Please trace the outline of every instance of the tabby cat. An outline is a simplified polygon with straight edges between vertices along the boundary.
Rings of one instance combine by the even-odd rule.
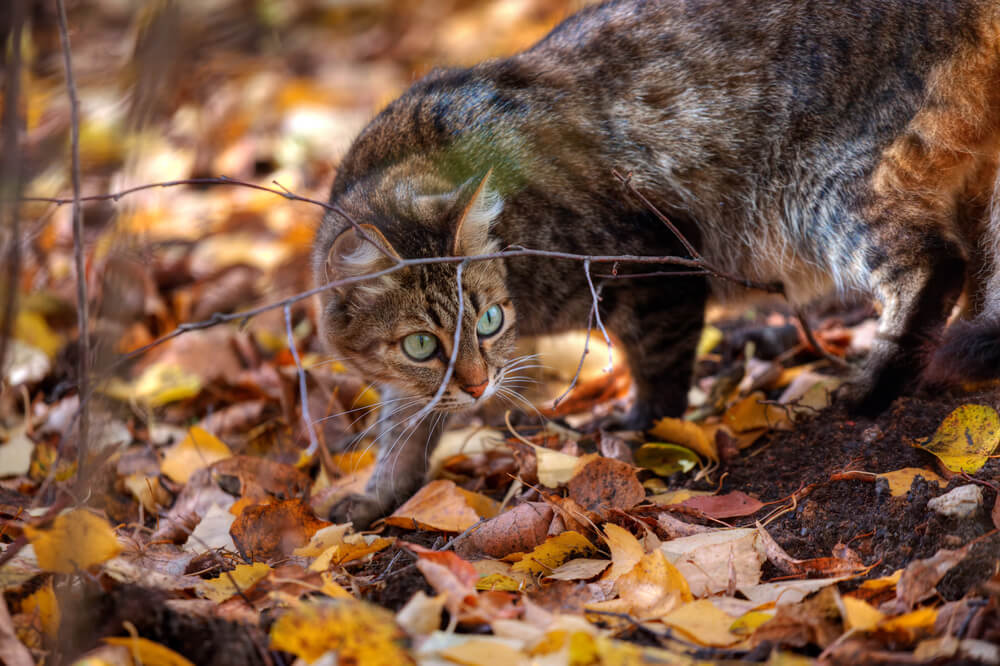
[[[1000,373],[1000,186],[1000,1],[986,0],[620,0],[581,10],[527,52],[468,68],[433,71],[380,113],[356,140],[338,170],[329,200],[347,214],[328,213],[315,237],[314,278],[321,284],[390,268],[398,257],[475,256],[517,247],[589,254],[684,255],[677,237],[611,174],[616,169],[664,213],[713,265],[756,282],[781,282],[790,301],[800,304],[827,292],[871,294],[882,307],[878,338],[866,365],[853,384],[853,402],[876,411],[915,378],[987,377]],[[592,304],[591,287],[580,261],[522,257],[469,262],[463,269],[463,313],[459,322],[455,263],[416,266],[325,291],[321,296],[323,340],[359,372],[385,386],[378,465],[366,492],[335,506],[332,518],[362,525],[392,509],[420,485],[445,412],[472,408],[495,395],[511,397],[511,377],[532,360],[514,357],[515,337],[585,327]],[[708,291],[726,296],[734,285],[691,274],[604,281],[599,313],[624,347],[638,392],[630,426],[683,411]],[[447,368],[456,327],[460,332],[455,369],[430,419],[413,420],[437,391]],[[964,288],[962,322],[941,333]],[[618,272],[648,273],[657,267],[622,263]],[[595,283],[611,266],[590,266]],[[939,342],[931,357],[921,351]]]

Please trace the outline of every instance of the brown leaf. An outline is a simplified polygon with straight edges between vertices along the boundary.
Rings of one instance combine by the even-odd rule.
[[[234,456],[217,462],[210,467],[213,478],[225,488],[237,492],[243,497],[256,502],[272,498],[280,500],[304,497],[308,496],[312,481],[307,475],[293,466],[253,456]],[[230,479],[238,482],[238,490]]]
[[[290,499],[271,504],[250,506],[244,509],[233,523],[230,532],[240,554],[248,561],[268,561],[290,555],[294,549],[306,544],[315,532],[331,523],[317,519],[308,504],[300,499]]]
[[[692,497],[682,502],[682,506],[697,510],[708,516],[719,519],[747,516],[755,513],[765,506],[760,501],[740,491],[735,491],[725,495],[701,496]]]
[[[885,606],[882,610],[893,613],[904,613],[914,608],[916,604],[936,594],[936,586],[948,571],[966,558],[970,548],[971,543],[957,550],[942,549],[929,558],[913,561],[907,565],[896,586],[896,599]]]
[[[542,502],[533,502],[520,505],[482,524],[454,546],[454,551],[466,557],[484,556],[500,558],[515,552],[529,552],[545,541],[554,513],[552,507]]]
[[[607,458],[596,458],[577,472],[568,483],[569,496],[586,509],[594,512],[606,519],[612,510],[626,511],[645,499],[645,491],[636,477],[636,470],[631,465]]]

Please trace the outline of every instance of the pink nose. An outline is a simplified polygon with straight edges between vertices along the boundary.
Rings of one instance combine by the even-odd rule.
[[[484,380],[483,382],[477,385],[471,386],[461,386],[462,390],[470,395],[474,398],[478,399],[485,391],[488,385],[488,380]]]

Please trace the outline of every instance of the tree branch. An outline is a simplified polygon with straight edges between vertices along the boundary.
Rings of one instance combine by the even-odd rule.
[[[309,411],[306,377],[297,349],[294,338],[291,320],[291,309],[289,304],[284,306],[287,341],[296,366],[301,400],[301,417],[311,443],[306,453],[310,458],[319,450],[319,442],[315,431],[315,427]]]
[[[70,103],[71,121],[71,165],[73,194],[72,209],[75,266],[77,283],[76,287],[78,329],[79,333],[78,386],[79,401],[78,460],[77,472],[78,478],[83,479],[87,455],[89,419],[89,359],[90,353],[89,320],[81,197],[81,182],[79,126],[79,102],[73,73],[70,41],[64,0],[56,0],[58,11],[59,34],[62,48],[67,89]]]
[[[6,251],[7,275],[3,297],[3,310],[0,322],[0,382],[3,381],[6,356],[16,316],[21,257],[20,220],[19,202],[21,183],[21,166],[18,135],[18,108],[20,96],[21,61],[21,39],[24,20],[24,0],[13,0],[10,7],[12,25],[4,75],[5,86],[3,108],[3,134],[4,156],[0,178],[0,225],[6,226],[9,232]],[[8,44],[0,44],[0,48],[7,48]]]

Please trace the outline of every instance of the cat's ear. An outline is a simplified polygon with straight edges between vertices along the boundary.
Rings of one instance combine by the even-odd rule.
[[[376,272],[392,266],[400,257],[391,244],[377,228],[369,224],[362,224],[357,227],[351,226],[344,231],[336,238],[329,251],[326,263],[326,277],[330,282],[358,277]],[[383,277],[354,283],[337,289],[343,293],[352,290],[364,295],[373,296],[383,292],[391,282],[387,275]]]
[[[469,180],[459,188],[458,200],[461,206],[455,226],[454,240],[452,250],[454,256],[472,256],[491,253],[497,250],[497,244],[489,238],[489,229],[503,210],[503,199],[490,185],[492,169],[482,177]]]

